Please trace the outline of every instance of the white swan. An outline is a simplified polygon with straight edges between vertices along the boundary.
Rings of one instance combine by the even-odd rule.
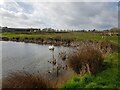
[[[53,46],[49,46],[49,50],[54,50],[54,46],[52,45]]]

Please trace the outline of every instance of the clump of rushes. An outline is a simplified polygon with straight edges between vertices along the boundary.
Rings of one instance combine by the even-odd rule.
[[[42,76],[38,75],[31,74],[24,72],[14,72],[16,73],[11,73],[8,77],[3,80],[3,88],[2,86],[3,89],[1,90],[6,90],[8,88],[12,88],[16,89],[20,88],[26,90],[28,90],[28,88],[32,90],[36,90],[37,87],[39,90],[45,89],[45,90],[49,88],[52,89],[53,87],[53,85],[47,80]]]
[[[96,48],[92,46],[88,45],[83,45],[85,46],[81,46],[77,51],[73,53],[68,56],[68,61],[69,67],[71,67],[77,74],[81,74],[81,75],[87,72],[91,74],[95,74],[96,73],[100,70],[101,70],[101,69],[103,65],[103,56],[99,49]]]

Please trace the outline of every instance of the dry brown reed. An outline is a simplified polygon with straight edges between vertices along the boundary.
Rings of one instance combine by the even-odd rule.
[[[28,89],[33,90],[37,90],[35,89],[40,90],[44,89],[45,90],[49,88],[50,89],[54,88],[52,87],[54,86],[50,83],[51,82],[43,77],[44,76],[31,74],[24,72],[14,72],[16,73],[12,73],[8,75],[8,77],[3,80],[3,87],[2,85],[3,90],[6,90],[7,88],[11,89],[9,88],[14,88],[14,90],[19,90],[17,89],[24,90],[30,90]]]
[[[82,46],[75,52],[69,55],[68,59],[69,67],[71,67],[75,72],[79,74],[83,74],[87,72],[91,74],[95,74],[97,72],[102,68],[103,62],[103,56],[99,49],[94,47],[91,45],[86,45]]]

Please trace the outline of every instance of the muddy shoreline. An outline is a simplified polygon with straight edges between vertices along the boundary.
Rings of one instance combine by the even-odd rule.
[[[84,44],[87,43],[85,44],[90,43],[94,43],[98,41],[88,40],[79,40],[81,41],[72,40],[58,39],[53,39],[49,38],[45,39],[39,38],[20,38],[14,37],[12,38],[2,37],[1,36],[0,41],[8,41],[19,42],[32,43],[44,45],[49,45],[60,46],[64,46],[69,47],[69,46],[73,47],[77,47],[81,45],[82,44]]]
[[[1,36],[0,41],[10,41],[21,42],[30,43],[43,44],[47,44],[51,45],[52,44],[56,46],[61,46],[59,45],[67,46],[71,46],[71,42],[73,41],[67,40],[54,39],[50,39],[49,37],[49,39],[35,38],[17,38],[13,37],[13,38],[2,37]]]
[[[120,46],[114,44],[109,41],[103,41],[89,40],[78,40],[80,41],[72,40],[54,39],[50,38],[46,39],[38,38],[20,38],[14,37],[12,38],[2,37],[1,36],[0,41],[10,41],[19,42],[32,43],[44,45],[50,45],[59,46],[74,47],[78,47],[86,45],[92,45],[93,47],[97,47],[101,50],[102,50],[103,53],[109,52],[113,51],[111,50],[118,51],[119,53]]]

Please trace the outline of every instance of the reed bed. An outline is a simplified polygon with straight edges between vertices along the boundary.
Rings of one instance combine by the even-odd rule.
[[[104,58],[103,60],[103,56],[101,52],[98,48],[94,47],[91,45],[83,45],[85,46],[80,46],[82,47],[78,48],[78,50],[68,56],[68,61],[69,67],[70,67],[78,74],[83,74],[87,72],[91,74],[95,74],[97,72],[102,68]]]
[[[16,90],[21,89],[26,90],[31,89],[32,90],[36,90],[36,89],[40,90],[45,89],[43,90],[50,89],[54,88],[51,82],[47,79],[45,79],[45,77],[40,75],[36,75],[25,72],[15,72],[10,74],[9,73],[8,77],[3,80],[3,84],[2,88],[4,88],[1,90],[5,90],[9,88],[9,89],[12,88]]]

